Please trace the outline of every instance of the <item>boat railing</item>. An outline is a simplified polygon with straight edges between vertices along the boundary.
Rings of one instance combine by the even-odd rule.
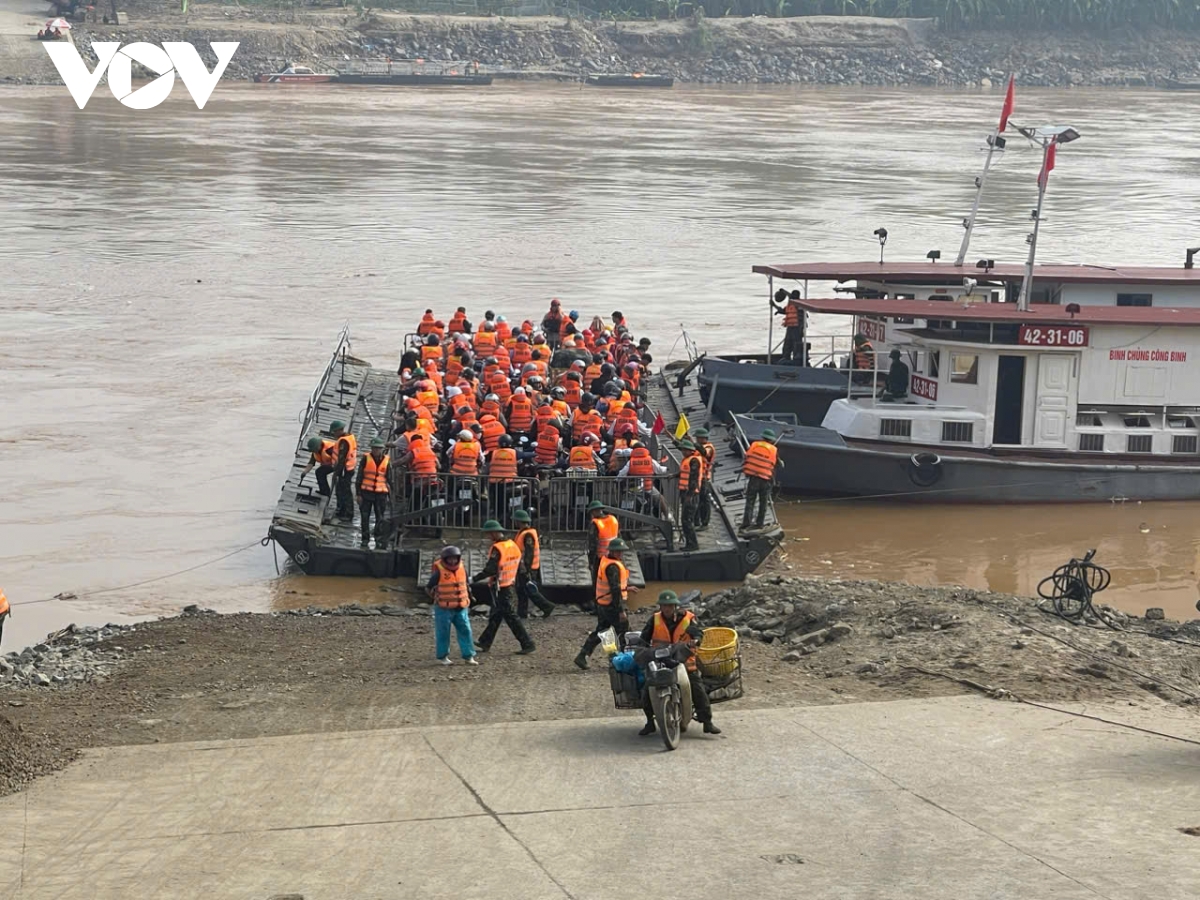
[[[622,534],[657,531],[672,531],[679,520],[679,490],[677,474],[658,475],[651,478],[592,475],[587,477],[578,472],[550,478],[547,498],[547,515],[542,528],[551,533],[582,533],[591,528],[588,507],[592,502],[600,501],[619,518]]]
[[[308,399],[301,423],[301,427],[296,447],[297,452],[304,446],[317,411],[319,399],[324,392],[331,376],[339,365],[343,370],[349,355],[350,348],[349,327],[348,323],[342,327],[337,343],[328,363],[316,387]]]
[[[401,528],[426,528],[480,531],[487,519],[496,519],[508,530],[512,530],[512,512],[518,509],[526,509],[536,521],[539,502],[539,480],[535,478],[517,478],[494,482],[486,475],[458,475],[443,473],[431,475],[404,472],[396,474],[392,481],[391,504],[391,520]]]
[[[331,61],[330,65],[341,75],[371,75],[375,76],[420,74],[429,75],[446,75],[477,74],[479,66],[477,62],[460,60],[434,60],[423,58],[393,58],[384,56]]]
[[[810,335],[805,335],[805,340],[808,345],[808,366],[815,368],[825,367],[840,368],[842,359],[850,356],[853,351],[853,341],[851,337],[844,335]],[[777,356],[783,345],[782,338],[772,351],[772,357]]]

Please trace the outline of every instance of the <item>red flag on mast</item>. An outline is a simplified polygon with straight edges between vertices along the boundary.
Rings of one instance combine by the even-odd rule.
[[[665,422],[660,412],[656,417],[651,430],[654,435],[659,434],[665,430]]]
[[[1015,75],[1010,75],[1010,79],[1008,85],[999,125],[998,132],[1003,133],[1006,129],[1009,118],[1014,110],[1015,102]]]
[[[1052,142],[1048,146],[1045,154],[1043,166],[1038,178],[1038,184],[1040,188],[1045,189],[1049,174],[1055,168],[1056,154],[1056,143]]]

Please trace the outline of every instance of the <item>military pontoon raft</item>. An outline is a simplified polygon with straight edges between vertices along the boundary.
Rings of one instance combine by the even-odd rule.
[[[736,528],[745,486],[735,442],[739,432],[711,419],[689,371],[682,386],[669,380],[682,374],[654,375],[647,383],[641,421],[649,426],[661,412],[667,432],[643,440],[656,458],[666,458],[667,474],[654,477],[655,492],[644,491],[641,478],[606,476],[575,477],[550,467],[503,485],[489,485],[487,476],[438,475],[433,479],[391,469],[387,536],[362,547],[358,509],[352,522],[334,518],[335,501],[320,494],[312,474],[300,481],[309,457],[307,442],[312,437],[331,439],[330,424],[337,419],[347,423],[362,450],[375,436],[389,436],[398,396],[396,370],[376,368],[352,355],[345,330],[309,400],[292,461],[268,534],[303,572],[316,575],[424,578],[443,545],[459,545],[471,575],[485,565],[490,544],[480,529],[485,520],[496,515],[509,528],[513,508],[527,508],[541,536],[541,586],[550,598],[570,601],[593,588],[587,555],[588,504],[599,499],[621,522],[621,534],[637,551],[624,556],[635,586],[648,581],[739,581],[755,569],[783,539],[772,508],[765,528],[740,536]],[[680,532],[679,462],[682,455],[669,435],[683,413],[693,428],[708,427],[717,450],[712,486],[712,514],[708,527],[698,532],[699,550],[685,553]]]

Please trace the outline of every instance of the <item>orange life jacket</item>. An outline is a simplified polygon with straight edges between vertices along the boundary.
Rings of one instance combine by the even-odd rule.
[[[459,440],[452,449],[451,456],[451,473],[457,475],[477,475],[479,462],[479,444],[473,440],[469,441]]]
[[[478,421],[475,411],[469,406],[463,405],[458,407],[455,414],[455,419],[459,422],[460,429],[468,429],[470,426]]]
[[[489,483],[511,482],[517,478],[517,451],[513,448],[505,448],[497,447],[489,453]]]
[[[387,473],[391,459],[386,455],[377,462],[372,454],[367,454],[363,460],[363,479],[361,487],[362,491],[377,493],[388,493]]]
[[[535,416],[539,433],[543,429],[549,426],[550,421],[556,417],[556,411],[552,405],[548,404],[536,408]]]
[[[591,448],[587,446],[576,446],[571,449],[569,457],[569,466],[573,468],[584,469],[596,472],[596,467],[595,456]]]
[[[592,518],[591,522],[597,533],[597,555],[602,559],[606,556],[608,547],[612,540],[619,536],[619,523],[616,517],[610,514]]]
[[[436,320],[432,313],[425,313],[422,317],[418,326],[417,331],[417,335],[425,336],[433,332],[436,326]]]
[[[556,428],[546,427],[541,430],[538,435],[534,461],[539,465],[555,465],[558,460],[558,454],[561,443],[561,437]]]
[[[499,344],[494,351],[493,355],[506,374],[511,368],[511,358],[508,350],[503,344]]]
[[[785,306],[784,323],[784,327],[798,327],[801,323],[800,307],[794,302],[790,302]]]
[[[436,344],[431,345],[427,344],[421,346],[421,352],[420,357],[423,365],[430,360],[439,360],[443,358],[444,352],[441,346]]]
[[[582,396],[582,388],[580,382],[573,379],[568,379],[563,382],[563,386],[565,393],[565,401],[567,405],[571,410],[575,410],[580,404]]]
[[[643,489],[650,491],[653,487],[653,478],[655,474],[652,457],[649,450],[643,446],[633,450],[629,460],[629,466],[627,474],[630,477],[643,477]]]
[[[605,415],[605,420],[607,424],[611,426],[615,422],[621,411],[625,407],[625,403],[618,399],[609,399],[608,406]]]
[[[470,605],[470,591],[465,567],[461,561],[454,569],[450,569],[442,560],[434,560],[433,567],[439,574],[439,580],[434,590],[436,603],[440,607],[447,609],[467,609]]]
[[[590,386],[594,380],[600,377],[602,365],[597,363],[593,363],[587,366],[584,376],[584,385],[585,389],[590,389]]]
[[[488,392],[496,394],[501,403],[506,403],[512,398],[512,389],[508,379],[501,373],[497,373],[492,379],[487,382],[487,386]]]
[[[514,366],[522,366],[526,363],[530,362],[532,358],[532,347],[526,342],[518,342],[513,347],[511,351],[511,360]]]
[[[456,381],[464,369],[462,358],[456,354],[450,356],[447,361],[445,367],[445,377],[452,382]]]
[[[436,414],[440,404],[440,399],[436,390],[418,390],[415,395],[416,399],[432,414]]]
[[[473,336],[472,345],[476,356],[485,356],[492,355],[497,346],[497,338],[494,331],[486,331],[480,330]]]
[[[513,540],[503,540],[493,543],[493,549],[499,551],[500,556],[496,583],[498,588],[510,587],[515,583],[522,556],[521,551]]]
[[[527,395],[514,395],[511,399],[509,406],[509,414],[508,419],[510,432],[517,433],[528,432],[532,426],[534,417],[532,404]]]
[[[411,471],[418,475],[433,475],[437,473],[438,461],[427,439],[410,442],[410,450],[412,454]]]
[[[633,429],[634,434],[638,434],[638,427],[639,419],[637,411],[630,405],[624,405],[618,412],[614,423],[618,428],[623,424],[629,424]]]
[[[688,451],[681,461],[680,468],[679,487],[680,493],[697,493],[704,480],[705,461],[703,456],[697,451]],[[699,460],[699,468],[698,477],[694,483],[691,479],[692,459]]]
[[[742,468],[742,473],[749,477],[755,477],[766,480],[772,480],[777,458],[777,448],[770,442],[759,440],[753,442],[745,452]]]
[[[483,446],[485,451],[490,451],[498,448],[500,439],[506,432],[504,427],[493,415],[483,415],[479,421],[483,431],[482,440]]]
[[[481,403],[479,412],[481,419],[486,416],[489,415],[498,421],[503,417],[501,405],[497,400],[486,400]]]
[[[618,566],[620,571],[620,583],[621,605],[627,603],[629,575],[627,567],[620,561],[603,557],[598,564],[597,571],[595,595],[595,605],[600,606],[608,606],[612,604],[612,592],[606,576],[606,572],[609,566],[614,565]]]
[[[342,444],[345,443],[347,448],[344,467],[347,472],[353,471],[357,461],[357,441],[355,436],[352,432],[348,432],[337,438],[338,452],[340,454]]]
[[[651,639],[651,647],[660,647],[675,643],[695,644],[693,640],[687,633],[688,628],[694,619],[694,615],[689,611],[685,611],[673,629],[669,629],[661,613],[656,612],[653,617],[653,629]],[[689,657],[686,663],[686,667],[689,672],[696,671],[697,665],[695,655]]]
[[[629,459],[628,457],[621,457],[616,451],[626,449],[630,447],[630,441],[623,438],[618,438],[613,440],[613,445],[609,460],[609,472],[614,473],[619,471]]]
[[[10,611],[10,605],[2,589],[0,589],[0,616],[6,616]]]
[[[585,432],[592,432],[599,437],[604,428],[604,418],[594,410],[586,412],[576,412],[572,425],[572,441],[578,443]]]
[[[571,413],[570,407],[562,400],[553,399],[550,404],[550,407],[559,418],[565,420],[569,418]]]
[[[704,460],[704,469],[703,476],[705,481],[711,480],[713,470],[715,463],[716,447],[710,442],[698,444],[698,449]]]
[[[873,347],[868,340],[860,346],[856,347],[853,353],[854,368],[861,370],[870,370],[874,368],[874,352]]]
[[[465,332],[465,325],[466,319],[465,314],[456,311],[453,315],[448,326],[448,332],[452,334],[461,333]]]
[[[528,536],[532,543],[532,554],[530,570],[536,573],[540,568],[540,536],[534,527],[529,527],[523,529],[516,534],[514,541],[523,554],[527,541],[524,539]]]
[[[435,428],[432,418],[426,417],[418,417],[415,426],[415,431],[427,435],[433,435]]]
[[[332,468],[336,466],[337,460],[337,445],[336,441],[322,440],[319,450],[311,453],[312,460],[319,466]]]
[[[498,340],[506,343],[512,335],[511,328],[507,322],[496,321],[495,330]]]

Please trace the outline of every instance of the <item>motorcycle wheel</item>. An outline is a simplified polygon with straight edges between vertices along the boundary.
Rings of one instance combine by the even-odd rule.
[[[681,732],[680,727],[680,707],[678,689],[674,688],[655,691],[652,699],[652,703],[658,724],[659,733],[667,750],[675,750],[679,744]]]

